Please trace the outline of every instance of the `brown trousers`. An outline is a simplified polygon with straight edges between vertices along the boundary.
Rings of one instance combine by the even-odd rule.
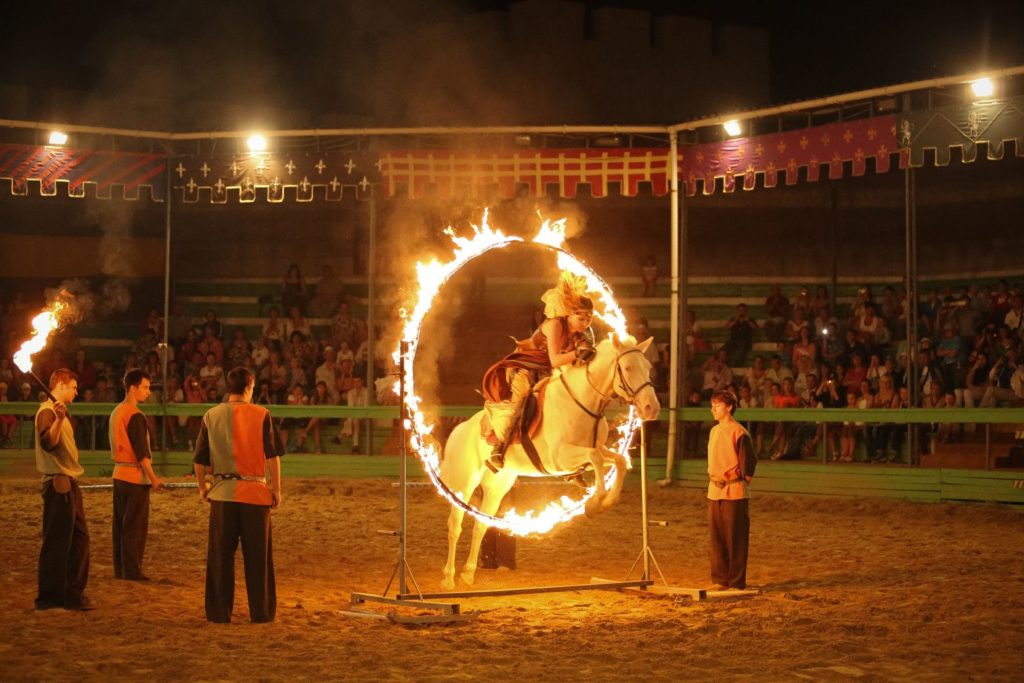
[[[256,623],[273,621],[276,614],[276,585],[273,565],[271,535],[270,507],[242,503],[211,501],[205,597],[205,609],[208,622],[230,623],[235,587],[234,560],[239,541],[241,540],[246,588],[251,621]]]
[[[136,484],[115,479],[113,483],[113,508],[112,531],[113,564],[115,578],[133,580],[143,579],[142,565],[147,537],[151,487],[147,484]]]
[[[713,583],[741,589],[746,587],[746,573],[749,543],[749,499],[740,500],[708,500],[711,561],[711,574]]]
[[[70,491],[63,494],[55,492],[51,478],[42,485],[43,509],[43,539],[39,557],[38,574],[38,594],[35,600],[36,610],[62,606],[73,609],[80,606],[88,580],[90,554],[88,533],[81,492],[77,483],[72,479]]]

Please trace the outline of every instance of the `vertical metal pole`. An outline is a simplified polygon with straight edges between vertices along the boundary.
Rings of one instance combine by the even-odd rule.
[[[376,233],[377,209],[375,196],[371,195],[369,200],[367,281],[368,279],[367,330],[367,359],[366,382],[368,405],[376,404],[375,375],[375,311],[376,289]],[[366,442],[366,451],[369,456],[374,455],[374,420],[369,418],[365,422],[367,435]]]
[[[640,466],[641,488],[643,562],[643,569],[642,580],[650,580],[651,575],[650,568],[650,562],[648,510],[647,481],[647,454],[646,423],[641,423],[640,430]]]
[[[914,278],[913,211],[912,207],[913,199],[912,187],[913,179],[913,169],[908,167],[904,173],[905,185],[905,280],[907,317],[906,326],[907,366],[908,389],[911,407],[916,406],[918,377],[916,371],[916,288]],[[916,426],[912,423],[908,423],[906,440],[909,460],[912,465],[915,461],[916,443]]]
[[[403,339],[400,343],[400,361],[399,365],[400,397],[401,403],[400,412],[402,447],[400,474],[400,520],[399,539],[400,543],[399,574],[399,595],[407,594],[406,576],[407,560],[407,480],[408,437],[406,423],[408,416],[406,408],[406,389],[405,385],[407,356],[410,342]]]
[[[680,326],[679,266],[680,256],[679,233],[680,226],[679,215],[678,158],[678,134],[674,130],[670,135],[670,151],[669,155],[670,175],[670,195],[671,217],[670,223],[671,239],[671,277],[670,281],[671,303],[669,391],[669,420],[665,479],[672,481],[677,447],[679,388],[679,348]]]
[[[165,231],[165,244],[164,281],[163,332],[162,375],[163,388],[160,393],[161,397],[161,408],[163,424],[161,431],[161,451],[166,459],[167,449],[167,397],[169,346],[169,316],[170,294],[170,276],[172,237],[172,217],[171,158],[169,154],[166,158]]]

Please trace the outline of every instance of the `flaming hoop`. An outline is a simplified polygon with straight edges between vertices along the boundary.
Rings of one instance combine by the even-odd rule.
[[[444,285],[468,262],[488,252],[528,241],[520,237],[504,235],[500,230],[491,228],[485,210],[481,226],[472,225],[473,238],[458,237],[452,228],[445,230],[456,246],[451,260],[445,263],[434,260],[416,265],[418,289],[412,311],[401,311],[404,319],[403,338],[409,344],[405,358],[405,426],[409,433],[410,445],[423,465],[437,492],[451,504],[461,508],[477,520],[517,536],[546,533],[559,524],[582,514],[596,487],[590,487],[582,499],[576,501],[564,495],[539,512],[531,510],[524,513],[511,509],[500,517],[485,514],[446,486],[441,480],[439,472],[441,455],[437,442],[430,437],[433,427],[420,410],[422,399],[415,393],[414,362],[423,322]],[[562,247],[565,239],[565,218],[556,221],[544,220],[540,229],[530,242],[555,253],[559,269],[585,277],[589,291],[598,292],[600,304],[594,314],[612,329],[612,334],[624,340],[628,335],[625,319],[607,283],[585,264]],[[617,449],[631,468],[628,451],[641,420],[631,405],[628,414],[617,427]],[[613,465],[605,475],[609,487],[617,474]],[[401,360],[401,343],[392,356],[397,365]]]

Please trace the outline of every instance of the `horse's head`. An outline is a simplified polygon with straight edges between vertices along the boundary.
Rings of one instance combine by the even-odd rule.
[[[613,378],[612,389],[617,395],[635,406],[644,421],[656,420],[660,410],[660,404],[651,380],[651,364],[645,355],[649,347],[654,342],[652,337],[638,344],[631,336],[624,341],[613,335],[611,339],[603,340],[598,346],[595,360],[608,360],[612,365]]]

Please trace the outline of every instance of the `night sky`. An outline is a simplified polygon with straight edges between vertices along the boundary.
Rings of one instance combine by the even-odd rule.
[[[509,0],[359,0],[296,2],[179,2],[143,3],[136,0],[114,0],[99,3],[65,2],[6,3],[0,23],[0,82],[157,96],[170,90],[175,97],[241,98],[255,91],[279,106],[308,107],[316,103],[359,116],[372,114],[364,85],[381,37],[403,28],[475,11],[507,8]],[[995,0],[968,3],[890,2],[817,3],[773,1],[746,3],[648,1],[586,2],[588,9],[608,5],[644,8],[658,14],[692,15],[723,23],[745,23],[769,28],[772,42],[772,100],[777,103],[888,84],[1024,63],[1024,3]]]

